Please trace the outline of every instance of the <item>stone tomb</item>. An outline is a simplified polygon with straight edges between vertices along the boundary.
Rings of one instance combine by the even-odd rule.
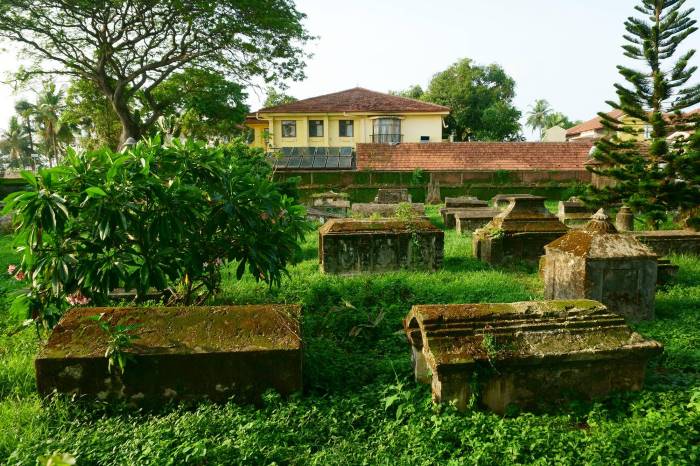
[[[404,202],[412,203],[412,199],[407,189],[403,188],[389,189],[380,188],[374,200],[374,203],[379,204],[396,204]]]
[[[655,231],[636,231],[631,234],[638,240],[648,246],[660,256],[665,256],[671,254],[675,254],[700,255],[700,232],[689,230],[659,230]]]
[[[537,262],[544,251],[544,246],[567,232],[568,228],[560,222],[558,218],[549,212],[544,205],[545,198],[537,196],[527,197],[510,197],[508,208],[496,215],[486,226],[475,231],[472,240],[474,257],[483,261],[494,264],[521,260]]]
[[[373,215],[377,215],[384,218],[395,217],[398,208],[400,204],[387,204],[365,203],[353,203],[351,208],[352,216],[357,217],[369,217]],[[411,205],[412,209],[416,216],[421,217],[425,217],[425,206],[421,203],[413,203]]]
[[[534,195],[528,194],[499,194],[491,198],[491,205],[495,208],[503,209],[508,207],[511,198],[518,198],[525,199],[535,197]]]
[[[573,230],[545,246],[546,254],[543,261],[545,291],[544,295],[546,299],[593,299],[601,302],[611,310],[620,314],[632,321],[654,319],[654,301],[657,278],[657,257],[654,252],[630,235],[619,233],[601,208],[592,218],[585,228],[580,230]]]
[[[575,227],[584,226],[590,219],[594,212],[581,201],[577,198],[573,197],[566,201],[560,201],[558,204],[558,211],[557,216],[562,223],[569,227]]]
[[[477,209],[464,209],[454,214],[456,231],[462,234],[470,233],[488,224],[494,217],[500,213],[499,209],[479,208]]]
[[[471,196],[465,196],[461,197],[445,197],[445,208],[473,208],[488,207],[488,202]]]
[[[480,403],[492,411],[503,414],[511,403],[527,410],[576,398],[590,399],[603,396],[614,390],[641,390],[648,359],[662,351],[662,345],[631,331],[621,316],[610,311],[600,303],[588,300],[572,301],[550,301],[489,304],[415,305],[404,320],[404,327],[411,349],[416,381],[431,384],[433,401],[437,403],[455,403],[458,409],[465,410],[472,394],[477,395]]]
[[[72,308],[62,318],[37,356],[35,364],[38,391],[43,397],[55,392],[71,395],[82,395],[103,400],[122,400],[139,404],[156,404],[172,400],[201,400],[226,401],[232,397],[236,401],[257,403],[266,390],[273,389],[285,396],[302,390],[302,345],[299,321],[301,309],[296,305],[250,305],[244,306]],[[99,315],[111,325],[139,325],[132,333],[138,337],[130,347],[124,349],[128,356],[124,374],[108,371],[108,360],[104,357],[109,338],[89,316]]]
[[[474,215],[484,217],[488,217],[488,220],[480,226],[484,226],[490,220],[501,212],[500,210],[481,207],[477,208],[461,208],[443,207],[440,211],[440,215],[442,216],[442,220],[445,224],[445,228],[454,228],[457,224],[456,218],[458,214],[467,213],[471,213]]]
[[[404,269],[435,271],[442,267],[444,248],[444,233],[426,220],[420,219],[406,221],[391,219],[373,220],[335,219],[329,221],[319,229],[319,259],[321,271],[330,274],[352,274],[366,272],[380,272]]]

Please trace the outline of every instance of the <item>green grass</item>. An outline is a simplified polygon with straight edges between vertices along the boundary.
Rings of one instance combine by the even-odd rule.
[[[289,302],[304,305],[305,394],[285,401],[269,393],[263,407],[203,404],[191,408],[171,406],[150,413],[96,403],[75,403],[59,400],[42,402],[35,393],[32,358],[38,347],[37,335],[30,330],[10,337],[4,335],[13,326],[7,311],[7,297],[18,284],[5,280],[0,281],[3,335],[0,339],[0,464],[34,464],[37,456],[55,451],[74,453],[80,465],[107,464],[121,465],[308,464],[595,464],[697,464],[700,459],[700,331],[697,324],[700,307],[700,259],[674,256],[681,268],[675,284],[657,292],[657,320],[637,326],[639,331],[664,343],[667,351],[651,363],[644,392],[618,393],[593,403],[577,402],[551,408],[548,412],[504,417],[478,410],[459,413],[450,408],[432,405],[429,386],[417,386],[411,379],[409,348],[401,331],[401,319],[415,303],[499,302],[541,298],[542,285],[534,270],[524,267],[494,269],[471,258],[470,237],[446,232],[445,269],[435,274],[402,272],[351,277],[322,276],[317,272],[316,235],[311,233],[303,246],[303,261],[292,268],[281,288],[271,290],[247,277],[239,283],[228,277],[218,303]],[[0,268],[13,261],[9,237],[0,239]],[[384,316],[375,327],[363,327],[358,336],[350,336],[353,327],[373,321],[383,312]],[[434,207],[427,212],[437,224],[441,224]]]

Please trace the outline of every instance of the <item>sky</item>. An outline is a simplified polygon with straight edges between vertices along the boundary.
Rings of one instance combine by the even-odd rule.
[[[554,110],[562,112],[573,120],[587,120],[609,109],[604,102],[614,97],[613,83],[621,81],[615,66],[624,62],[621,49],[624,20],[634,13],[635,0],[447,0],[437,1],[415,0],[296,0],[297,9],[307,14],[306,27],[317,39],[307,45],[307,50],[314,55],[307,61],[306,78],[303,82],[290,82],[287,93],[298,98],[306,98],[359,86],[381,92],[404,89],[416,83],[426,88],[432,76],[462,58],[469,58],[478,64],[499,63],[516,82],[515,106],[525,114],[536,99],[545,98]],[[10,86],[0,83],[0,128],[4,128],[13,112],[14,95]],[[10,49],[0,54],[0,76],[17,67],[16,51]],[[252,110],[259,108],[265,96],[259,89],[250,89],[248,102]],[[700,31],[687,40],[689,46],[700,49]],[[700,0],[688,0],[686,5],[700,7]],[[527,138],[534,138],[532,131],[525,129]]]

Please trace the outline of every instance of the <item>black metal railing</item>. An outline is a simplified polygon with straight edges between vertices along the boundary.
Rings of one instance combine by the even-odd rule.
[[[386,144],[397,144],[402,142],[403,136],[402,134],[372,134],[371,137],[373,143]]]

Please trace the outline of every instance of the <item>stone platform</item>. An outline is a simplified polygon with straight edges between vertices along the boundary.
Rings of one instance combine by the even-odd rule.
[[[494,304],[418,305],[413,307],[404,321],[404,327],[411,349],[416,381],[432,385],[433,401],[437,403],[455,403],[458,409],[465,410],[473,393],[480,403],[492,411],[503,414],[511,403],[528,410],[576,398],[593,399],[618,390],[641,390],[648,359],[662,351],[662,344],[644,338],[630,329],[620,315],[610,312],[600,303],[588,300],[549,301]]]
[[[71,308],[53,330],[47,343],[37,356],[35,364],[38,391],[43,397],[56,392],[71,395],[82,395],[103,400],[122,400],[139,404],[157,404],[173,400],[201,400],[226,401],[232,397],[236,401],[257,403],[265,390],[274,389],[284,396],[302,390],[302,345],[299,321],[301,308],[295,305],[251,305],[243,306],[84,308]],[[109,338],[88,316],[100,315],[111,325],[139,325],[132,333],[137,336],[131,347],[123,349],[128,356],[124,374],[108,372],[108,362],[104,355]]]
[[[648,246],[660,256],[664,256],[672,254],[700,255],[700,232],[689,230],[658,230],[656,231],[639,231],[631,232],[637,239]]]
[[[352,274],[366,272],[380,272],[404,269],[434,271],[442,267],[444,248],[444,233],[428,221],[421,219],[404,221],[393,219],[369,220],[345,219],[335,219],[329,221],[319,229],[319,259],[321,271],[330,274]]]

